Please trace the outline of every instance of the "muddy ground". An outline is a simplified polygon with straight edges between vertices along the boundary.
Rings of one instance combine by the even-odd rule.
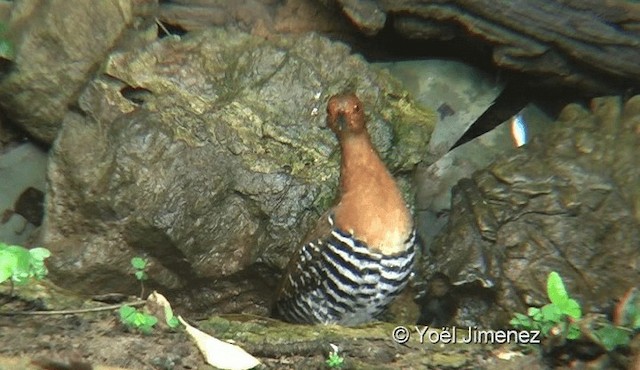
[[[0,370],[29,369],[141,369],[212,369],[183,330],[154,329],[152,333],[147,335],[130,330],[120,322],[117,309],[96,312],[65,314],[26,314],[7,315],[5,313],[45,309],[71,309],[106,306],[100,303],[73,296],[47,283],[18,289],[19,297],[31,297],[14,299],[0,307]],[[341,369],[543,369],[552,367],[540,354],[540,346],[477,344],[422,344],[415,333],[407,343],[399,344],[393,341],[391,334],[396,324],[376,323],[356,328],[347,328],[335,326],[303,326],[286,324],[269,318],[243,315],[213,317],[205,321],[191,321],[202,330],[224,340],[231,340],[262,361],[258,369],[329,369],[325,363],[333,343],[339,347],[341,356],[346,360]],[[600,360],[577,368],[605,368],[611,364]],[[0,287],[0,301],[8,301],[7,286]],[[559,368],[574,368],[575,362],[568,362]]]

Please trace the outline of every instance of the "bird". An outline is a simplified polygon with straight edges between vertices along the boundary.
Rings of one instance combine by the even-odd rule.
[[[353,326],[376,320],[405,287],[413,270],[416,248],[416,234],[411,214],[396,182],[373,145],[366,127],[366,117],[363,104],[354,93],[341,93],[331,97],[327,104],[327,125],[337,137],[341,152],[339,189],[335,205],[324,214],[291,258],[277,294],[275,306],[275,316],[288,322],[310,324],[334,324],[346,326]]]

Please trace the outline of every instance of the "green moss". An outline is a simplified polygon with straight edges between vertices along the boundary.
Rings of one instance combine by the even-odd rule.
[[[244,343],[258,345],[262,343],[277,344],[303,343],[320,339],[324,342],[342,341],[346,338],[352,339],[363,339],[388,338],[395,325],[388,323],[376,323],[355,328],[335,325],[299,325],[284,323],[276,320],[265,318],[255,319],[257,318],[241,315],[225,315],[225,317],[213,317],[201,325],[202,330],[211,333],[219,339],[227,339],[240,340]]]
[[[409,96],[406,94],[399,97],[395,97],[389,96],[389,105],[382,110],[381,113],[385,120],[389,121],[393,130],[393,145],[394,149],[390,159],[392,166],[400,170],[409,170],[425,159],[428,144],[437,120],[435,112],[425,108],[411,100]]]

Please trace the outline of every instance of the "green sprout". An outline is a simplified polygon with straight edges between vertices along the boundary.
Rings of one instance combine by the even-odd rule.
[[[570,340],[579,339],[584,333],[592,341],[608,351],[612,351],[615,347],[628,345],[634,328],[628,328],[614,325],[592,315],[584,317],[579,303],[574,299],[570,298],[560,275],[556,272],[550,272],[547,281],[547,293],[550,303],[540,308],[534,307],[529,308],[526,315],[519,313],[515,313],[514,317],[510,322],[515,328],[529,330],[538,330],[546,337],[553,335],[558,335]],[[626,312],[633,312],[633,305]]]
[[[327,357],[326,363],[329,368],[340,368],[343,366],[344,362],[344,358],[339,355],[339,347],[333,344],[329,344],[332,348],[332,350],[329,354],[328,359]]]
[[[8,280],[11,285],[10,297],[13,293],[14,284],[24,284],[33,278],[37,280],[41,280],[47,275],[48,271],[43,261],[51,255],[50,251],[44,248],[38,248],[28,249],[21,246],[11,245],[0,243],[0,284]]]
[[[134,329],[138,330],[144,334],[148,334],[151,333],[152,329],[159,320],[154,316],[140,311],[135,308],[128,305],[123,305],[119,310],[120,319],[123,324],[128,327]]]
[[[148,276],[146,272],[146,269],[148,265],[148,260],[145,258],[137,257],[133,257],[130,262],[134,270],[134,274],[136,278],[140,283],[141,287],[140,296],[141,299],[144,299],[144,281],[148,279]]]
[[[180,325],[180,324],[179,320],[175,316],[170,306],[166,305],[164,308],[165,320],[170,329],[174,329]]]
[[[547,282],[547,294],[551,303],[546,305],[541,308],[531,307],[528,310],[527,315],[516,313],[510,324],[517,328],[533,330],[539,330],[544,336],[548,336],[550,332],[553,328],[559,328],[562,334],[568,339],[575,339],[579,338],[581,333],[576,321],[582,317],[582,312],[579,303],[575,300],[569,297],[568,293],[561,278],[557,272],[551,272],[548,277]]]

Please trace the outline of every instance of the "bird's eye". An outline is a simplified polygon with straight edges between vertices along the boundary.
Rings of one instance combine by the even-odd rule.
[[[357,104],[356,103],[353,107],[354,112],[359,112],[360,110],[360,106]]]

